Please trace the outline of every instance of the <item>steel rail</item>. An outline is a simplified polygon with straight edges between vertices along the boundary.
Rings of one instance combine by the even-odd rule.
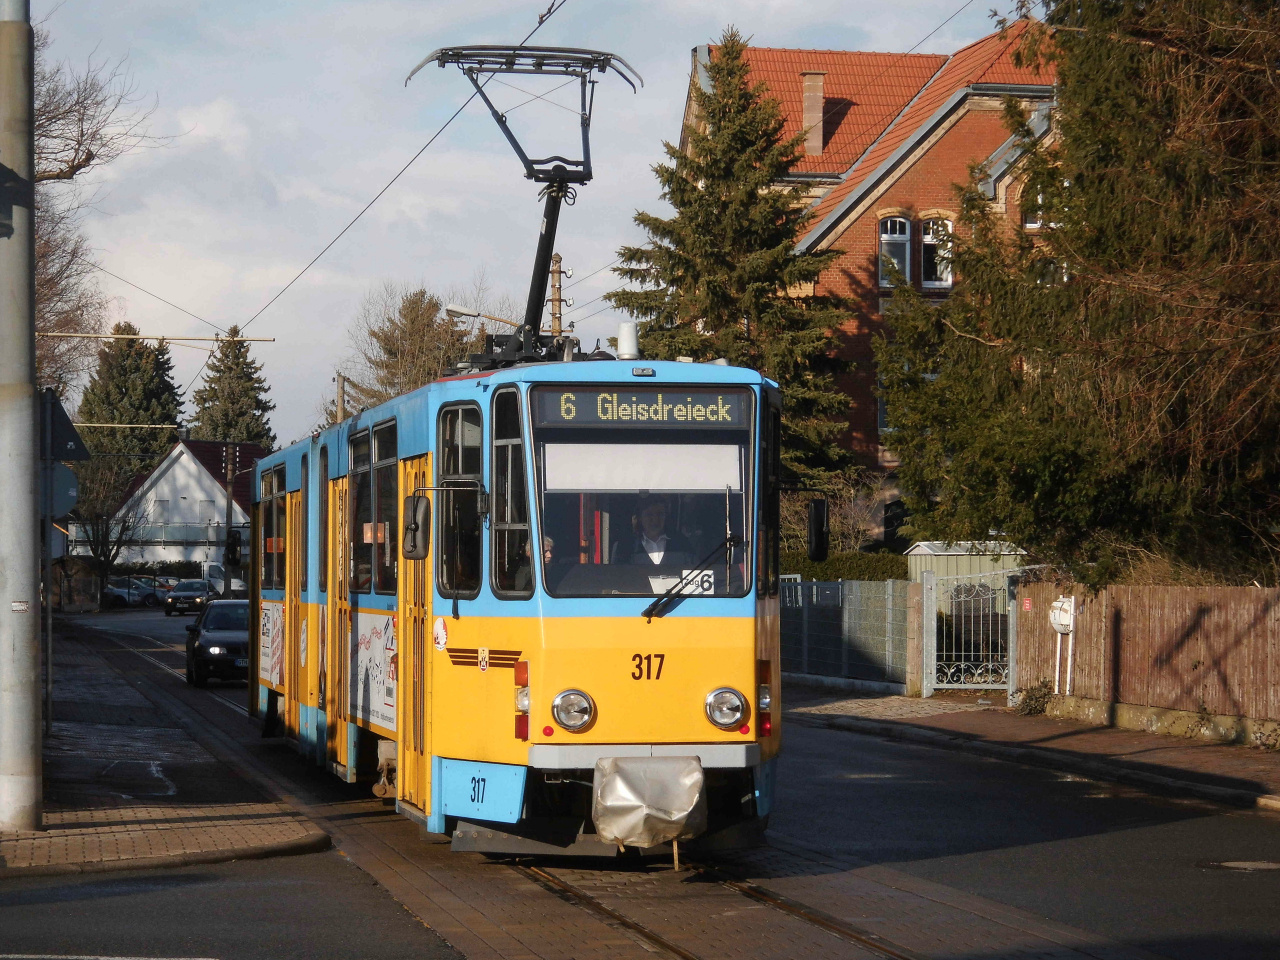
[[[577,887],[537,867],[522,865],[513,865],[513,869],[542,886],[547,887],[578,904],[607,917],[656,946],[683,960],[702,960],[702,958],[673,943],[666,938],[607,906],[594,897]]]
[[[862,929],[816,909],[751,883],[734,879],[717,867],[699,863],[691,866],[694,871],[739,894],[825,931],[841,939],[854,944],[886,960],[923,960],[920,956],[869,931]],[[605,904],[589,893],[539,867],[513,863],[512,868],[545,887],[549,887],[580,905],[609,918],[657,946],[684,960],[702,960],[698,956]]]

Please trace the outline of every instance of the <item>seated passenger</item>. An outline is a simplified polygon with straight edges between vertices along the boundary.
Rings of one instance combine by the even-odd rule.
[[[633,538],[616,543],[611,553],[613,563],[648,565],[687,565],[695,562],[688,541],[678,532],[669,535],[666,531],[667,503],[660,498],[641,498],[634,521],[635,531]]]
[[[514,573],[514,590],[518,592],[528,592],[532,586],[532,577],[530,547],[530,542],[526,540],[522,556]],[[551,537],[543,536],[543,553],[544,565],[550,565],[553,557],[554,542]]]

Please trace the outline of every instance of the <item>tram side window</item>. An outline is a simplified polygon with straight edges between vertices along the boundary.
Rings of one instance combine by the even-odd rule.
[[[261,476],[261,497],[259,506],[261,523],[261,588],[266,589],[283,589],[285,573],[285,537],[286,526],[285,517],[286,499],[284,466],[280,465],[271,470],[264,471]]]
[[[275,516],[275,526],[274,549],[276,559],[274,574],[275,589],[285,589],[287,533],[286,508],[287,502],[285,468],[282,463],[274,469],[273,485],[275,492],[273,500]]]
[[[397,586],[398,522],[397,433],[396,424],[393,422],[374,428],[374,513],[375,517],[374,558],[375,593],[394,594]]]
[[[321,446],[318,463],[319,469],[318,485],[319,489],[319,532],[318,543],[319,549],[318,586],[321,593],[328,590],[329,524],[329,467],[327,446]]]
[[[308,512],[309,499],[311,495],[309,481],[309,456],[304,454],[301,461],[301,500],[299,518],[301,578],[301,589],[305,591],[308,586],[309,553],[308,546]]]
[[[766,421],[763,428],[762,469],[764,480],[760,508],[757,563],[759,572],[757,589],[759,596],[776,596],[778,592],[780,559],[779,552],[780,498],[781,466],[780,457],[781,439],[780,410],[771,403],[766,409]]]
[[[524,451],[521,427],[519,393],[514,390],[503,390],[495,396],[493,409],[492,506],[492,558],[494,593],[507,598],[525,598],[532,596],[534,563],[530,543],[530,533]]]
[[[442,410],[438,427],[438,485],[445,488],[439,493],[437,568],[438,585],[442,595],[448,597],[474,597],[479,591],[481,573],[483,524],[478,507],[478,484],[482,477],[482,419],[478,408],[468,405],[449,407]]]
[[[351,564],[349,589],[353,593],[369,593],[372,580],[373,546],[372,490],[371,481],[370,439],[367,431],[353,438],[350,445],[350,465],[349,479],[351,503]]]
[[[261,543],[260,556],[260,584],[262,589],[274,589],[274,537],[273,472],[268,470],[262,473],[260,479],[260,488],[259,514]]]

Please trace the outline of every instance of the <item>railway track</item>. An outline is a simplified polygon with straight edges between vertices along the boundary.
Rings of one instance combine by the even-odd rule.
[[[823,912],[809,905],[797,902],[735,875],[732,867],[708,863],[694,863],[686,870],[682,882],[691,901],[686,906],[696,915],[700,909],[694,901],[698,890],[710,885],[730,891],[789,919],[819,930],[858,949],[858,954],[889,960],[921,960],[920,956],[869,931]],[[568,877],[573,871],[543,864],[515,863],[512,868],[536,884],[624,929],[661,951],[680,960],[707,960],[707,956],[722,955],[722,951],[709,949],[702,953],[683,944],[670,932],[662,932],[636,917],[644,910],[627,910],[625,904],[612,904]],[[592,871],[606,885],[615,890],[626,885],[635,874],[630,871]],[[714,911],[723,907],[708,904],[706,909]],[[618,901],[616,895],[607,899]]]

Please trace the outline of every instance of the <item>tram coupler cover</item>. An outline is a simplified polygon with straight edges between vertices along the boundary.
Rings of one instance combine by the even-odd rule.
[[[598,835],[606,843],[647,848],[675,840],[693,838],[704,832],[708,823],[703,770],[698,757],[622,757],[598,759],[594,768],[592,818]]]

